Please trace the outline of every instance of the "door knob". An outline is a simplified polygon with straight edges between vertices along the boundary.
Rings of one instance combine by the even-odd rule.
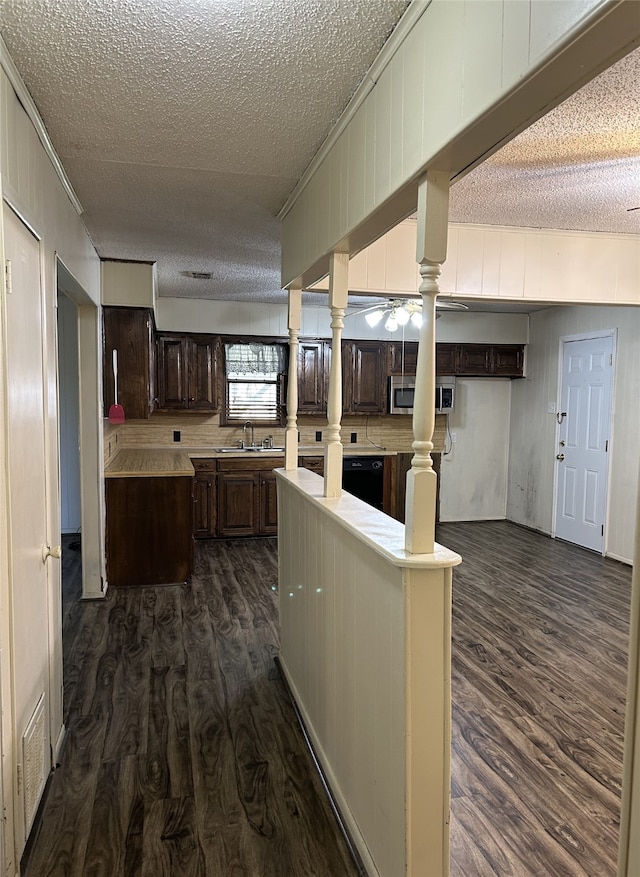
[[[42,547],[42,561],[44,564],[49,556],[59,559],[62,557],[62,549],[60,545],[56,546],[51,546],[45,543]]]
[[[565,455],[562,453],[560,453],[556,455],[556,459],[560,461],[562,461],[565,459]]]

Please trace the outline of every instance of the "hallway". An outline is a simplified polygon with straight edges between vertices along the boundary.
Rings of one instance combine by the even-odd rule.
[[[277,651],[277,543],[275,539],[197,542],[193,585],[111,589],[105,602],[78,602],[72,597],[79,573],[79,553],[65,549],[65,589],[72,592],[64,605],[64,658],[67,737],[60,766],[53,775],[44,810],[23,877],[278,877],[286,875],[357,876],[313,768],[290,702],[272,661]]]
[[[77,603],[79,551],[65,547],[65,706],[68,734],[60,768],[54,774],[23,877],[161,877],[353,877],[358,873],[340,836],[296,724],[295,715],[272,662],[278,648],[276,539],[198,542],[192,587],[173,586],[111,590],[106,602]],[[452,877],[614,877],[617,848],[630,579],[630,568],[504,522],[440,525],[439,540],[464,556],[454,575],[453,624]]]

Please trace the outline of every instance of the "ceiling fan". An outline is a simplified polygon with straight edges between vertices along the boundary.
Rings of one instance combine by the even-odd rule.
[[[386,317],[384,328],[391,332],[410,323],[419,328],[422,323],[422,301],[418,299],[389,299],[386,303],[372,305],[366,308],[359,308],[345,312],[345,317],[357,315],[363,315],[368,324],[372,328],[376,326]],[[468,306],[459,302],[447,301],[436,301],[436,311],[468,311]],[[436,320],[441,314],[436,313]]]

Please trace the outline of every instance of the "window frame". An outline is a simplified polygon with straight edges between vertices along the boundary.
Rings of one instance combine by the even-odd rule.
[[[288,339],[274,336],[222,336],[221,353],[222,366],[221,370],[222,394],[222,404],[220,410],[220,426],[225,426],[237,428],[248,420],[252,420],[255,426],[266,427],[283,427],[286,422],[286,382],[288,373],[290,349]],[[267,346],[278,346],[283,348],[283,370],[277,374],[275,381],[260,381],[256,383],[265,384],[275,384],[277,396],[277,418],[272,420],[255,420],[250,416],[243,419],[231,418],[229,414],[229,384],[239,382],[228,378],[227,371],[227,345],[252,345],[259,344]]]

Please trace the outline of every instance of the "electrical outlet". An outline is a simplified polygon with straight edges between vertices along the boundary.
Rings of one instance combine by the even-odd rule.
[[[316,443],[322,441],[322,431],[316,431],[315,436]]]
[[[357,434],[356,432],[352,432],[350,438],[351,443],[353,443],[353,444],[357,443]]]
[[[180,442],[181,440],[181,431],[179,430],[174,430],[173,435],[173,441],[176,442]]]
[[[452,443],[456,443],[457,441],[457,433],[453,432],[451,434],[451,441]]]

